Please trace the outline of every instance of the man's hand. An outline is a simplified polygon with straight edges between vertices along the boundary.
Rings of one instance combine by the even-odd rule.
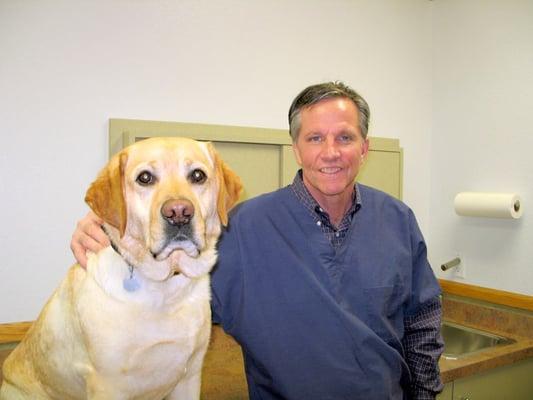
[[[109,239],[102,228],[103,221],[97,215],[90,211],[86,216],[77,223],[76,229],[72,235],[71,244],[71,250],[78,263],[85,269],[87,266],[87,259],[86,252],[88,251],[97,252],[110,245]]]

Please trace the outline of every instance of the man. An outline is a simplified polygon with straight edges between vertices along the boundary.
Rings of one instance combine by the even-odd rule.
[[[337,400],[342,399],[433,399],[442,387],[439,376],[438,362],[443,346],[440,336],[440,289],[427,260],[425,244],[412,211],[404,204],[381,192],[353,182],[368,151],[369,108],[365,100],[349,87],[339,82],[309,86],[295,98],[289,112],[289,123],[295,157],[301,167],[292,185],[247,201],[235,209],[219,244],[219,261],[212,275],[212,305],[214,321],[220,323],[242,346],[250,395],[251,399]],[[83,264],[85,249],[98,250],[107,240],[101,236],[96,217],[88,216],[79,226],[73,237],[72,248],[78,260]]]

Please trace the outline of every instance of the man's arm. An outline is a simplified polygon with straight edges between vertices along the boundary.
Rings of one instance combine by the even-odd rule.
[[[409,367],[411,375],[411,383],[409,399],[418,400],[434,400],[437,394],[442,390],[443,386],[440,379],[440,371],[438,365],[438,361],[443,350],[444,344],[441,335],[441,316],[442,312],[440,299],[436,297],[423,306],[420,311],[411,316],[407,316],[404,321],[405,332],[404,333],[403,344],[406,354],[406,361]]]
[[[411,289],[411,298],[405,313],[404,322],[404,337],[402,341],[405,351],[405,358],[411,372],[411,383],[409,399],[418,400],[434,399],[443,387],[441,382],[438,361],[444,348],[444,344],[441,335],[441,325],[442,309],[439,296],[441,289],[428,261],[427,256],[427,247],[412,211],[410,217],[413,266]]]

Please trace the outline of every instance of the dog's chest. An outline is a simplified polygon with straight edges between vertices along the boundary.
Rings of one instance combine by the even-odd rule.
[[[113,376],[114,384],[117,387],[117,379],[128,384],[127,390],[137,393],[144,393],[153,391],[154,389],[171,388],[187,374],[192,355],[200,348],[204,347],[208,340],[210,327],[207,323],[202,326],[192,326],[185,324],[177,325],[183,320],[178,320],[174,327],[169,327],[170,324],[149,324],[144,331],[129,335],[121,335],[116,337],[106,346],[109,350],[99,352],[98,356],[93,359],[97,371],[109,371],[108,376]]]
[[[193,287],[179,288],[187,291],[186,296],[178,296],[179,300],[161,304],[159,299],[154,303],[150,293],[135,293],[136,301],[103,295],[101,288],[96,282],[87,281],[80,293],[78,308],[81,326],[86,338],[93,369],[100,379],[113,380],[113,386],[123,386],[123,390],[139,393],[146,393],[175,385],[188,371],[191,358],[199,349],[206,347],[209,339],[211,320],[209,301],[209,281],[207,276]],[[148,301],[143,300],[148,295]]]

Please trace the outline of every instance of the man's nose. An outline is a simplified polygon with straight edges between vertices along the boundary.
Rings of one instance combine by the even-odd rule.
[[[339,150],[338,145],[334,139],[328,138],[328,139],[324,141],[322,154],[324,158],[333,159],[339,157],[340,153]]]

